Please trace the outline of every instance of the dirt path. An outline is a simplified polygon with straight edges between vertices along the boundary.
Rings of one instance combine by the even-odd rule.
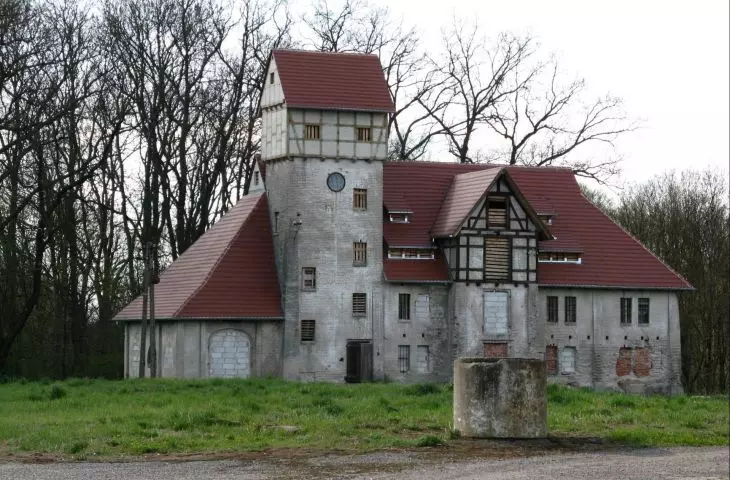
[[[155,460],[124,462],[81,462],[23,463],[15,461],[3,461],[0,465],[0,479],[27,480],[123,479],[148,480],[168,478],[187,480],[210,478],[226,480],[273,479],[385,479],[414,480],[443,479],[461,480],[552,479],[557,478],[623,480],[629,478],[652,479],[712,480],[729,478],[728,447],[706,448],[622,449],[585,451],[580,453],[557,453],[543,450],[543,455],[534,450],[521,451],[528,456],[520,456],[520,450],[510,451],[506,458],[493,450],[480,452],[479,448],[443,449],[371,453],[364,455],[291,456],[275,458],[211,460],[207,461]]]

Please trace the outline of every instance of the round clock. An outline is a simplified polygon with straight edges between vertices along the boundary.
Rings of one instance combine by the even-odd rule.
[[[345,185],[345,178],[340,172],[335,172],[328,175],[327,180],[327,187],[334,192],[339,192],[344,189]]]

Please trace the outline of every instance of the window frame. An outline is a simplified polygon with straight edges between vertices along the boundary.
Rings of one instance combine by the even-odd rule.
[[[301,289],[304,291],[316,291],[316,267],[302,267],[302,274]],[[311,285],[307,285],[307,278],[311,276]],[[311,272],[307,272],[307,270],[311,270]]]
[[[637,310],[638,314],[637,323],[639,325],[650,325],[650,297],[639,297],[637,301]],[[642,322],[642,317],[645,319]]]
[[[559,322],[559,296],[547,296],[547,313],[546,322],[556,324]]]
[[[372,127],[367,127],[355,126],[355,137],[357,140],[357,142],[369,143],[372,142]],[[368,138],[361,138],[361,132],[367,132],[367,134],[362,136]]]
[[[410,345],[398,345],[398,361],[399,369],[400,373],[410,373]]]
[[[628,326],[632,325],[632,297],[621,297],[620,302],[620,326]]]
[[[352,317],[367,317],[367,293],[363,292],[352,292]]]
[[[411,293],[398,293],[398,321],[411,321]]]
[[[577,324],[577,298],[574,296],[564,296],[564,324]]]
[[[353,188],[353,210],[367,210],[367,189],[363,188]]]
[[[358,267],[362,267],[367,266],[367,242],[353,242],[353,266]]]
[[[320,124],[316,124],[310,123],[304,125],[304,140],[321,140],[321,128]],[[315,134],[316,132],[316,136],[314,136]]]
[[[311,343],[315,342],[316,336],[316,320],[312,319],[304,319],[300,321],[300,343]],[[307,334],[305,339],[305,332],[309,333],[311,330],[311,335]]]

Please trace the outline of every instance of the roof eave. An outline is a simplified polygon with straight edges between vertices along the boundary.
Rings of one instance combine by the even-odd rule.
[[[232,317],[216,316],[214,317],[167,317],[155,318],[155,321],[169,322],[174,321],[281,321],[285,320],[284,316],[240,316]],[[113,322],[141,322],[141,318],[114,318]]]
[[[312,104],[302,104],[285,102],[288,108],[305,109],[312,109],[325,110],[340,111],[363,112],[369,112],[394,114],[394,107],[385,108],[371,107],[363,107],[322,105]]]
[[[572,284],[568,283],[562,284],[542,283],[538,282],[538,287],[547,288],[566,288],[597,289],[608,290],[612,289],[617,290],[647,290],[670,291],[694,291],[696,290],[693,286],[681,287],[652,286],[640,285],[609,285],[587,284]]]

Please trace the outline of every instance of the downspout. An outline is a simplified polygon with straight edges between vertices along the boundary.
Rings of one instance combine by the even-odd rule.
[[[591,374],[591,385],[593,390],[595,390],[596,382],[595,383],[596,374],[595,376],[596,360],[596,349],[595,340],[596,336],[595,327],[595,291],[591,290],[592,316],[592,328],[591,332],[592,348]]]
[[[670,316],[671,312],[670,303],[670,293],[667,293],[667,341],[668,345],[667,352],[668,374],[667,372],[668,380],[668,389],[670,396],[673,392],[673,356],[672,347],[671,324],[671,320]]]

